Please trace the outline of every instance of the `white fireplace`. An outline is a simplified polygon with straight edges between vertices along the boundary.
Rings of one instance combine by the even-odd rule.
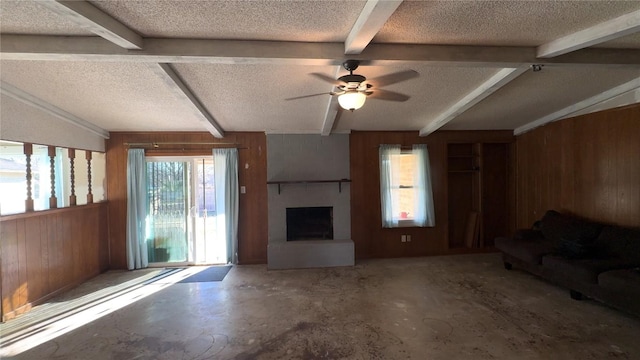
[[[350,266],[354,264],[354,247],[350,235],[351,231],[349,167],[349,135],[333,135],[329,136],[311,135],[267,135],[267,158],[268,180],[273,184],[268,185],[269,242],[268,247],[268,269],[280,269],[337,266]],[[319,238],[287,241],[287,209],[301,209],[299,208],[320,209],[331,209],[332,238],[326,238],[326,231]],[[345,180],[342,182],[325,182],[332,180]]]

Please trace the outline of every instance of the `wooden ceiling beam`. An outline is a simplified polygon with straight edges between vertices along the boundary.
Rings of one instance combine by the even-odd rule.
[[[215,137],[220,138],[224,138],[224,131],[214,118],[209,112],[184,81],[175,71],[170,64],[162,63],[151,66],[151,69],[162,78],[172,91],[179,98],[189,103],[189,106],[193,109],[193,113],[202,121],[206,129]]]
[[[345,42],[345,54],[360,54],[366,47],[400,5],[403,0],[368,0],[351,30]]]
[[[608,41],[640,31],[640,10],[632,12],[565,36],[542,45],[537,48],[537,57],[542,58],[551,58]]]
[[[382,27],[397,8],[402,2],[402,0],[368,0],[351,30],[345,43],[345,54],[350,55],[360,54]],[[336,96],[331,96],[328,101],[327,107],[321,131],[321,135],[326,136],[330,135],[340,113],[340,107]],[[334,77],[337,78],[341,70],[341,66],[337,66]]]
[[[427,136],[448,123],[484,99],[528,70],[527,66],[519,68],[506,68],[499,71],[475,89],[461,99],[434,119],[430,121],[427,125],[420,130],[419,136]]]
[[[587,108],[598,104],[629,92],[640,89],[640,77],[637,78],[610,89],[591,97],[542,117],[538,119],[519,127],[514,130],[514,135],[519,135],[551,122],[559,120]]]
[[[305,65],[341,65],[344,58],[342,43],[322,43],[189,39],[163,39],[145,38],[145,48],[141,50],[129,50],[121,48],[101,38],[27,35],[0,35],[0,54],[2,59],[9,60],[106,61],[170,63],[262,64]],[[361,61],[361,65],[389,66],[394,65],[432,64],[438,66],[489,67],[512,68],[537,64],[552,64],[556,66],[573,66],[640,67],[640,49],[583,49],[564,55],[546,59],[536,58],[536,47],[464,46],[446,45],[382,44],[369,44],[361,54],[353,54],[348,57]]]
[[[85,29],[123,48],[138,50],[143,48],[143,38],[134,31],[90,3],[86,1],[43,0],[38,2],[41,5],[46,7],[57,14],[79,25]]]

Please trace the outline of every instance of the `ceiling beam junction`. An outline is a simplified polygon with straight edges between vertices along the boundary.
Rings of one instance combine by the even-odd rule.
[[[519,135],[533,129],[554,121],[559,120],[577,112],[624,94],[640,88],[640,76],[634,79],[596,95],[564,108],[552,113],[519,127],[514,130],[514,135]]]
[[[161,77],[170,88],[178,97],[188,101],[195,114],[204,124],[206,129],[215,137],[220,138],[224,138],[224,131],[221,127],[179,75],[175,71],[170,64],[162,63],[151,65],[152,70]]]
[[[344,58],[344,46],[340,43],[320,43],[265,41],[193,39],[168,39],[146,38],[144,50],[125,50],[101,38],[28,35],[0,35],[0,53],[3,60],[110,61],[168,63],[262,64],[340,66]],[[537,64],[552,64],[556,66],[571,66],[640,67],[640,49],[620,49],[590,48],[579,50],[560,56],[546,59],[536,58],[536,47],[524,47],[393,44],[382,44],[372,43],[360,54],[351,54],[349,58],[361,61],[361,65],[371,66],[412,65],[418,63],[440,66],[489,67],[512,68]]]
[[[419,133],[420,136],[426,136],[432,133],[448,123],[484,99],[528,70],[527,66],[518,68],[508,68],[502,69],[450,107],[434,119],[429,122],[429,124],[422,128]]]
[[[366,47],[400,5],[403,0],[368,0],[351,30],[345,42],[345,54],[360,54]]]
[[[74,22],[83,28],[123,48],[127,49],[138,50],[143,48],[144,41],[142,37],[128,27],[104,12],[87,1],[44,0],[37,2],[41,5],[60,15],[66,19]]]
[[[109,139],[110,135],[108,131],[53,105],[12,85],[2,81],[0,81],[0,93],[10,97],[32,107],[40,110],[48,114],[96,135],[105,139]]]
[[[541,45],[537,48],[537,56],[540,58],[549,58],[561,55],[608,41],[640,31],[640,10],[632,12],[587,28],[552,41],[548,43]]]
[[[345,42],[345,55],[351,55],[360,54],[382,27],[402,2],[402,0],[368,0],[351,30]],[[340,107],[336,96],[331,96],[329,99],[321,131],[321,135],[326,136],[330,135],[334,125],[339,115]],[[340,74],[341,66],[337,66],[335,73],[335,79]]]

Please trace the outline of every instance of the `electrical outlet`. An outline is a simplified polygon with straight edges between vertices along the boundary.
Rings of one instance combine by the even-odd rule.
[[[407,241],[406,239],[407,242],[411,242],[411,235],[407,235],[406,237]]]
[[[407,240],[406,238],[408,237],[405,235],[401,235],[401,242],[406,242]]]

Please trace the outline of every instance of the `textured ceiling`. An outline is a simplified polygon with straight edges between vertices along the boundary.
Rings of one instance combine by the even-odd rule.
[[[117,1],[92,1],[96,6],[111,14],[140,34],[149,37],[235,39],[329,42],[340,42],[344,40],[363,7],[366,1],[189,1],[187,6],[181,1],[156,0],[152,1],[140,1],[121,0]]]
[[[290,132],[296,133],[317,132],[321,126],[329,95],[290,101],[283,100],[288,98],[331,91],[332,86],[307,75],[312,72],[331,74],[333,67],[320,67],[269,65],[251,65],[177,64],[175,68],[182,78],[186,81],[223,128],[227,130]]]
[[[427,125],[429,121],[444,111],[462,95],[472,90],[487,78],[495,73],[497,69],[487,68],[445,67],[436,67],[423,65],[411,68],[420,73],[420,77],[401,83],[383,87],[383,89],[406,94],[413,96],[406,102],[394,102],[375,99],[367,99],[364,107],[354,112],[343,111],[339,121],[336,125],[336,131],[357,130],[418,130]],[[371,78],[393,72],[407,70],[403,68],[382,67],[362,67],[361,73]]]
[[[635,34],[631,35],[625,36],[624,37],[599,44],[593,47],[607,48],[611,48],[634,49],[640,49],[640,34]]]
[[[0,32],[4,34],[22,34],[77,35],[93,35],[92,33],[79,27],[71,21],[62,18],[36,2],[27,1],[0,0]]]
[[[225,131],[265,131],[273,133],[321,133],[330,101],[328,94],[289,101],[285,99],[331,91],[333,86],[309,74],[319,72],[331,78],[336,77],[336,66],[304,66],[309,63],[338,63],[351,57],[342,53],[343,46],[365,6],[366,1],[347,0],[291,1],[105,0],[89,2],[105,13],[100,18],[120,23],[147,40],[139,42],[142,50],[124,50],[34,1],[0,0],[0,34],[14,40],[9,47],[16,47],[17,35],[53,35],[36,37],[23,60],[0,60],[0,80],[109,131],[177,131],[206,130],[201,115],[183,92],[186,88]],[[483,48],[470,55],[454,45],[530,47],[533,55],[535,47],[640,9],[640,1],[405,1],[389,14],[377,7],[358,39],[365,44],[374,42],[359,55],[363,62],[356,72],[370,78],[411,69],[419,73],[417,78],[382,88],[411,96],[405,103],[368,99],[364,107],[354,112],[343,111],[335,120],[334,132],[357,130],[420,130],[447,112],[456,110],[453,106],[499,72],[504,49]],[[443,129],[513,129],[640,77],[640,60],[636,63],[619,65],[568,64],[547,65],[541,73],[528,70],[449,122]],[[640,59],[640,34],[635,33],[597,44],[593,48],[608,48],[606,61],[623,58],[616,49],[627,49],[624,55]],[[428,61],[433,48],[422,49],[413,45],[451,45],[437,62]],[[183,89],[165,75],[156,61],[166,61],[184,83]],[[461,66],[458,57],[473,56],[494,58]],[[540,60],[534,56],[509,62],[526,68]],[[42,52],[53,52],[53,61],[34,60]],[[224,42],[189,42],[182,39],[241,40]],[[220,60],[214,56],[227,53],[238,54]],[[259,44],[242,40],[269,40]],[[105,52],[98,60],[90,54]],[[382,43],[399,45],[390,49]],[[574,53],[580,61],[586,55]],[[409,54],[418,58],[403,59]],[[161,54],[162,60],[152,57]]]
[[[27,62],[3,61],[0,67],[2,80],[23,90],[80,118],[87,119],[100,127],[114,131],[131,130],[147,131],[160,129],[173,130],[203,130],[202,126],[194,115],[192,109],[179,100],[162,79],[152,71],[149,64],[92,62],[55,62],[33,61]]]
[[[373,42],[386,43],[421,43],[463,45],[537,46],[552,40],[612,18],[640,9],[640,1],[425,1],[404,1],[376,36]]]
[[[537,119],[626,82],[633,78],[640,76],[640,69],[596,69],[584,67],[570,68],[547,66],[540,72],[529,71],[499,90],[495,94],[447,124],[444,128],[449,130],[470,129],[513,129],[533,121]]]

